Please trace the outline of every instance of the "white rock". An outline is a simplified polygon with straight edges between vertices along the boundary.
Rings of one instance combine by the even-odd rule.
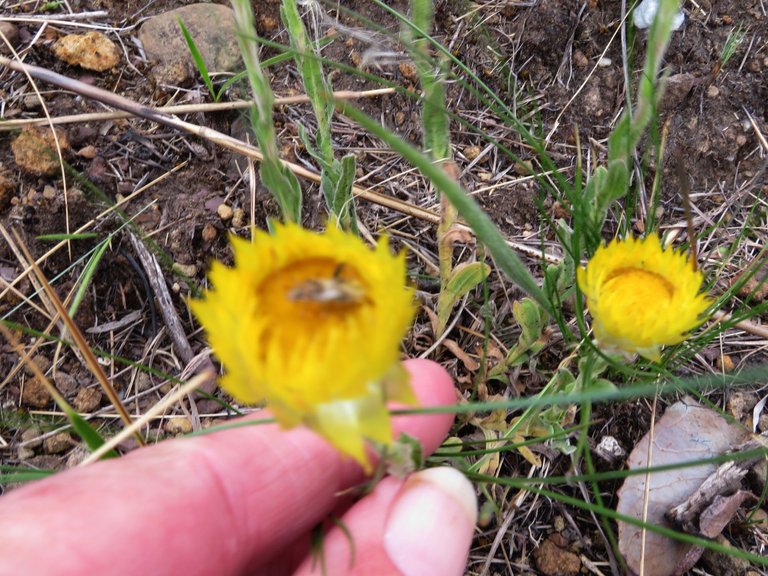
[[[645,29],[651,26],[659,7],[659,0],[644,0],[633,10],[633,21],[636,27],[640,29]],[[685,17],[682,11],[675,15],[672,25],[672,30],[678,30],[683,24]]]

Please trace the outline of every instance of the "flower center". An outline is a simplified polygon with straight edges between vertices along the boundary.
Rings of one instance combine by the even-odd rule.
[[[353,266],[328,258],[314,258],[291,263],[266,277],[257,288],[259,301],[265,303],[265,309],[258,312],[273,317],[277,322],[286,323],[300,322],[312,324],[343,321],[346,316],[352,314],[363,306],[369,304],[365,282]]]
[[[602,292],[608,294],[613,301],[624,302],[627,308],[638,306],[645,308],[649,306],[655,306],[663,302],[668,302],[675,294],[675,286],[664,277],[654,272],[637,268],[620,268],[608,275],[602,286]]]

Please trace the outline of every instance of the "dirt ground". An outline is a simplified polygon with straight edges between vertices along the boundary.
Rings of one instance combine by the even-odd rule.
[[[245,160],[211,142],[140,118],[70,123],[58,126],[69,145],[64,157],[71,167],[66,198],[59,170],[40,177],[18,166],[11,144],[20,131],[0,131],[0,225],[16,231],[36,258],[55,244],[39,236],[78,230],[110,204],[147,187],[121,207],[164,253],[165,280],[193,354],[201,353],[206,345],[183,300],[204,284],[205,272],[212,258],[231,261],[227,233],[247,235],[252,213],[258,227],[277,214],[277,205],[257,181],[251,187]],[[765,240],[766,149],[759,136],[768,134],[768,17],[763,0],[701,0],[685,3],[686,23],[673,37],[664,63],[671,79],[654,133],[667,132],[659,218],[662,229],[682,229],[684,221],[672,159],[681,158],[691,181],[695,228],[702,238],[700,250],[720,294],[752,262]],[[549,154],[570,179],[578,154],[589,168],[605,162],[608,136],[624,106],[628,79],[634,92],[645,51],[645,32],[627,41],[631,66],[625,70],[621,33],[621,2],[604,0],[520,2],[437,0],[435,37],[547,139]],[[494,495],[501,508],[487,515],[470,558],[467,574],[610,574],[608,545],[592,517],[544,499],[528,499],[513,507],[514,493]],[[104,73],[91,72],[63,63],[51,51],[58,36],[82,30],[63,20],[44,26],[30,19],[42,3],[6,1],[0,16],[14,18],[25,62],[67,75],[150,106],[211,101],[199,78],[175,88],[159,86],[135,39],[142,21],[187,2],[69,1],[73,12],[106,11],[92,22],[110,26],[107,36],[120,43],[122,65]],[[74,318],[84,331],[136,315],[117,329],[90,331],[91,346],[179,377],[186,365],[169,336],[126,231],[116,233]],[[462,123],[452,123],[452,144],[464,183],[508,238],[532,250],[521,254],[535,271],[540,263],[529,255],[542,247],[557,254],[555,237],[542,213],[559,209],[528,173]],[[20,458],[17,447],[25,430],[52,431],[59,425],[50,402],[23,369],[1,388],[0,464],[57,470],[71,465],[79,457],[70,444],[55,452],[47,444]],[[345,0],[340,4],[382,27],[383,32],[349,35],[349,30],[369,31],[360,19],[327,6],[340,37],[323,52],[327,58],[358,68],[368,48],[383,48],[398,55],[394,63],[372,61],[367,70],[406,89],[419,90],[397,38],[401,26],[391,14],[365,0]],[[357,155],[359,183],[373,191],[437,212],[433,190],[399,158],[342,117],[334,121],[335,147]],[[433,223],[361,200],[357,212],[368,231],[388,230],[397,246],[410,249],[409,264],[425,307],[434,309],[437,290],[432,263],[436,262],[435,228]],[[108,400],[83,391],[96,389],[96,382],[73,351],[45,343],[37,360],[66,397],[86,412],[108,411]],[[735,370],[768,362],[762,337],[733,329],[681,369],[687,373],[709,373],[723,369]],[[71,290],[84,266],[81,256],[122,225],[120,216],[102,216],[87,228],[98,237],[74,241],[42,261],[42,268],[61,296]],[[449,109],[536,166],[536,159],[515,132],[457,83],[449,88]],[[642,400],[595,410],[594,438],[612,435],[629,451],[650,426],[651,405]],[[421,141],[419,105],[414,99],[395,94],[357,101],[365,111],[417,144]],[[44,108],[25,76],[0,67],[0,119],[41,118]],[[132,410],[145,410],[162,395],[161,378],[105,360],[105,367]],[[287,105],[276,108],[277,129],[284,158],[310,167],[314,165],[299,139],[296,122],[314,125],[309,105]],[[495,382],[488,393],[532,395],[566,354],[560,337],[541,353],[537,371],[522,369],[508,389]],[[482,294],[471,295],[451,337],[471,359],[478,360],[483,342]],[[491,285],[494,335],[508,345],[517,338],[509,304],[522,294],[495,273]],[[104,105],[39,81],[41,99],[52,117],[104,111]],[[657,160],[647,151],[636,158],[645,180],[636,182],[638,208],[631,216],[634,229],[644,230]],[[46,330],[47,318],[11,293],[0,304],[2,317],[34,330]],[[442,346],[432,355],[454,374],[462,394],[471,396],[476,371],[468,360]],[[277,42],[289,41],[279,22],[279,0],[255,1],[258,34]],[[189,122],[234,135],[242,134],[243,112],[227,111],[183,116]],[[269,69],[277,96],[302,93],[301,82],[292,61]],[[317,184],[304,180],[306,226],[321,228],[325,208]],[[418,356],[435,342],[427,314],[422,313],[406,344],[410,356]],[[767,538],[745,527],[742,518],[724,532],[734,544],[755,553]],[[12,282],[22,270],[7,241],[0,241],[0,278]],[[334,90],[369,90],[380,84],[342,72],[331,74]],[[539,450],[553,476],[569,472],[571,460],[543,446]],[[528,475],[531,465],[518,455],[507,455],[499,475]],[[718,71],[721,50],[738,27],[745,34],[733,57]],[[7,343],[0,344],[0,375],[10,374],[19,358]],[[211,423],[221,417],[215,404],[199,404],[200,421]],[[158,438],[178,432],[160,420],[154,433]],[[618,484],[600,486],[611,508]],[[703,562],[695,573],[725,574]],[[398,0],[388,6],[407,14],[408,3]],[[18,291],[29,294],[34,286],[24,279]],[[470,438],[474,432],[468,424],[456,432]],[[562,487],[563,492],[582,497],[577,487]],[[719,395],[711,398],[725,407],[730,398]],[[245,94],[236,87],[224,100]],[[623,214],[616,210],[611,220],[614,227]],[[536,558],[537,547],[549,557]],[[757,402],[757,390],[746,401]]]

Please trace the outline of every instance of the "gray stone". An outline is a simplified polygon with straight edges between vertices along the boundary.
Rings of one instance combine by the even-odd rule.
[[[0,31],[7,41],[15,48],[18,46],[19,33],[17,28],[12,22],[0,22]],[[0,53],[4,53],[7,54],[11,52],[8,48],[5,41],[3,41],[0,35]]]
[[[190,81],[197,72],[194,62],[177,20],[181,19],[192,37],[205,63],[209,73],[215,72],[232,71],[238,67],[241,60],[235,32],[234,12],[229,7],[213,4],[204,4],[200,3],[183,7],[163,13],[148,20],[143,24],[139,33],[139,38],[149,59],[156,63],[152,73],[159,84],[183,84]]]

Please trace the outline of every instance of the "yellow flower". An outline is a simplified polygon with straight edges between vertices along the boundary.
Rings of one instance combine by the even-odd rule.
[[[388,445],[393,439],[386,401],[414,402],[415,398],[399,360],[399,344],[414,315],[413,291],[405,285],[405,257],[391,254],[385,238],[372,251],[359,238],[330,226],[324,234],[313,233],[294,224],[278,225],[273,235],[257,230],[252,243],[233,237],[235,264],[231,269],[216,261],[208,275],[214,287],[204,299],[189,303],[206,331],[212,348],[226,369],[220,385],[239,401],[248,404],[266,401],[279,424],[287,428],[303,423],[317,432],[344,453],[350,455],[370,471],[364,438]]]
[[[711,303],[706,294],[700,293],[703,277],[700,271],[695,270],[684,251],[663,250],[658,236],[652,234],[644,239],[613,240],[606,246],[600,246],[585,267],[577,270],[578,285],[586,296],[596,340],[605,348],[621,350],[626,353],[637,353],[650,360],[659,361],[661,346],[677,344],[685,339],[688,333],[702,322],[701,316]]]

